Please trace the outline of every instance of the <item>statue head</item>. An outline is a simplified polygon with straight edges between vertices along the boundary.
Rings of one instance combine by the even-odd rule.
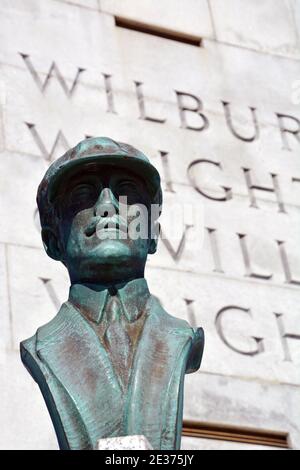
[[[38,188],[37,199],[41,223],[43,243],[48,256],[64,263],[68,270],[71,282],[107,284],[143,277],[147,255],[155,253],[159,234],[159,225],[158,218],[161,212],[162,196],[159,173],[144,154],[131,146],[102,137],[86,139],[67,152],[49,167]]]

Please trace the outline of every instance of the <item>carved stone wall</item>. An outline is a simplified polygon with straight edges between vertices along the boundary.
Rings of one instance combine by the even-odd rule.
[[[0,395],[1,449],[57,448],[55,435],[40,392],[20,362],[18,349],[20,340],[31,336],[40,325],[50,320],[68,294],[68,279],[64,268],[45,256],[39,234],[35,198],[37,186],[49,163],[86,136],[104,135],[132,144],[147,153],[163,177],[165,208],[162,220],[163,237],[157,254],[149,259],[147,277],[151,290],[171,313],[205,329],[206,347],[200,372],[186,377],[184,418],[196,422],[288,433],[289,446],[300,449],[300,256],[299,246],[300,224],[300,107],[300,0],[162,0],[155,2],[148,0],[1,0],[0,5],[0,319]],[[222,448],[261,448],[257,445],[231,443],[220,440],[184,437],[182,447],[191,449]],[[175,220],[167,216],[175,208]]]

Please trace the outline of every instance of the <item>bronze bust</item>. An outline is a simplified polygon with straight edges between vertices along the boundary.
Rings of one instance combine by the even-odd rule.
[[[182,419],[184,374],[196,371],[200,365],[204,343],[203,329],[192,329],[188,323],[170,315],[165,311],[156,297],[150,294],[144,274],[147,255],[155,253],[159,234],[159,217],[162,205],[162,195],[159,173],[144,154],[131,146],[102,137],[86,139],[70,150],[49,167],[38,189],[37,200],[40,216],[44,247],[50,257],[63,263],[68,270],[71,283],[69,297],[52,320],[38,329],[35,335],[21,343],[22,361],[40,388],[51,416],[61,449],[95,449],[99,438],[137,434],[145,435],[154,449],[180,449]]]

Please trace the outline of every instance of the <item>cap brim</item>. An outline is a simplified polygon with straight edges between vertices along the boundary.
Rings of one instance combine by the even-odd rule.
[[[66,175],[77,171],[80,166],[87,166],[90,164],[98,163],[100,169],[104,165],[116,166],[117,169],[121,168],[128,169],[137,175],[144,181],[152,199],[154,198],[160,186],[160,175],[154,166],[149,162],[131,156],[117,155],[109,155],[105,156],[101,155],[90,155],[90,156],[77,159],[63,163],[52,176],[49,182],[48,191],[48,196],[49,202],[53,202],[59,188],[63,184],[63,180]]]

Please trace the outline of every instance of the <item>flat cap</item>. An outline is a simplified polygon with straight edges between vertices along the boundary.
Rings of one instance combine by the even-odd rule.
[[[117,168],[122,168],[129,169],[141,178],[145,182],[145,186],[151,197],[152,203],[161,205],[162,201],[162,194],[160,182],[160,176],[157,170],[143,153],[130,145],[121,142],[117,142],[107,137],[94,137],[83,140],[73,148],[67,151],[64,155],[53,162],[46,172],[38,188],[37,196],[37,200],[42,226],[45,224],[51,212],[51,207],[58,189],[67,173],[78,171],[79,167],[96,163],[100,165],[108,164]]]

